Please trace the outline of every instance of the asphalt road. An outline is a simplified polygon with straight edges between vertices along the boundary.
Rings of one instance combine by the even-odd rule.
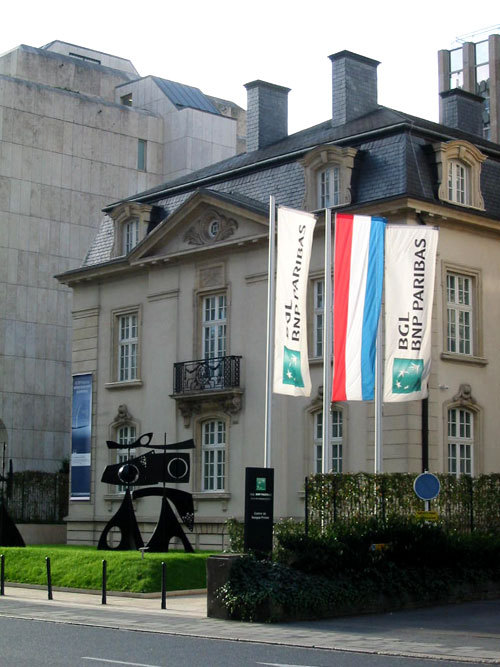
[[[257,643],[219,640],[73,625],[62,623],[5,618],[0,618],[1,655],[0,664],[4,667],[42,667],[47,666],[96,667],[163,667],[167,666],[184,667],[255,667],[259,666],[290,667],[399,667],[403,665],[429,667],[437,663],[432,660],[374,655],[351,652],[311,649]],[[438,661],[442,667],[464,667],[465,662]]]
[[[500,664],[500,600],[495,600],[326,620],[275,624],[245,623],[206,618],[206,595],[195,593],[167,597],[167,610],[160,610],[160,600],[125,596],[108,596],[108,605],[101,605],[100,595],[54,590],[54,600],[48,601],[46,591],[33,588],[7,586],[5,596],[0,596],[0,665],[80,665],[84,657],[86,663],[102,664],[161,665],[266,665],[322,667],[328,665],[461,664]],[[109,640],[98,640],[109,631]],[[134,653],[134,645],[140,646],[139,653]],[[82,645],[79,637],[89,637]],[[154,644],[157,653],[150,653]]]

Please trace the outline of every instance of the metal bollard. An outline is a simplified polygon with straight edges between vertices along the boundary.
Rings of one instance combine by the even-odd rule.
[[[4,596],[5,594],[4,590],[5,574],[5,562],[4,564],[5,559],[4,554],[0,554],[0,596]]]
[[[161,565],[162,570],[161,571],[161,609],[166,609],[166,566],[165,562],[162,562]]]
[[[107,598],[106,596],[107,590],[107,562],[106,560],[102,560],[102,603],[104,606],[107,602]]]
[[[51,572],[50,561],[50,557],[46,557],[47,582],[48,588],[48,598],[49,600],[53,600],[52,587]]]

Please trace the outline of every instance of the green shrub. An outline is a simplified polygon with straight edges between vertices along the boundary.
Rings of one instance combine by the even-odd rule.
[[[357,520],[378,516],[385,520],[394,517],[410,520],[415,516],[416,511],[424,508],[424,503],[414,494],[413,485],[416,475],[404,473],[387,473],[381,474],[359,473],[333,474],[314,474],[307,479],[308,501],[308,518],[310,528],[322,531],[326,526],[342,521],[351,523]],[[431,508],[438,512],[440,525],[447,529],[465,533],[477,531],[500,534],[500,474],[481,475],[474,477],[464,475],[438,474],[441,490],[437,498],[431,502]]]
[[[235,518],[231,518],[226,521],[225,525],[227,534],[229,538],[230,547],[229,551],[233,553],[243,553],[244,549],[244,524],[240,522]]]
[[[244,556],[233,565],[229,579],[216,593],[217,597],[229,612],[233,619],[270,622],[291,619],[309,619],[401,608],[408,602],[422,604],[445,601],[446,596],[459,590],[462,582],[479,586],[494,578],[490,572],[479,569],[457,569],[452,567],[440,569],[430,567],[402,568],[390,562],[384,561],[357,572],[338,573],[336,578],[327,578],[300,572],[280,563]],[[497,582],[500,576],[497,568]]]
[[[455,533],[448,533],[441,527],[411,520],[391,519],[386,522],[373,518],[367,520],[330,525],[323,535],[306,535],[295,530],[282,530],[279,535],[275,558],[281,563],[306,573],[335,578],[340,572],[357,572],[389,562],[402,568],[421,568],[425,567],[444,568],[453,567],[460,568],[491,569],[500,568],[500,537],[481,534],[462,535]],[[372,550],[372,545],[383,544],[383,550]]]

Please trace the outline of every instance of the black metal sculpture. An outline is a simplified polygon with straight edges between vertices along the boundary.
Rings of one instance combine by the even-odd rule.
[[[119,509],[105,527],[98,543],[98,549],[107,550],[136,550],[144,546],[133,508],[132,499],[150,496],[162,496],[162,502],[160,516],[154,532],[146,547],[151,552],[167,552],[172,537],[178,537],[182,542],[186,552],[194,551],[169,503],[174,505],[183,523],[192,531],[194,523],[194,509],[192,495],[178,489],[166,488],[165,483],[185,483],[189,481],[190,469],[190,453],[174,453],[168,450],[182,450],[195,448],[193,439],[177,443],[158,445],[150,445],[153,433],[142,434],[134,443],[127,445],[128,457],[126,462],[107,466],[100,481],[111,484],[124,484],[126,488],[125,495]],[[117,547],[110,547],[107,540],[109,532],[114,528],[121,532],[121,538]],[[130,458],[130,450],[137,447],[152,448],[150,452],[138,457]],[[132,495],[129,488],[162,482],[162,488],[152,487],[134,490]],[[108,449],[124,449],[124,446],[112,441],[107,441]],[[163,450],[163,453],[155,453],[155,449]]]
[[[0,546],[15,547],[24,547],[25,543],[21,535],[14,522],[8,513],[6,505],[6,498],[11,496],[13,479],[12,460],[10,462],[9,469],[9,473],[5,475],[5,465],[6,443],[3,443],[2,464],[2,473],[0,476]]]

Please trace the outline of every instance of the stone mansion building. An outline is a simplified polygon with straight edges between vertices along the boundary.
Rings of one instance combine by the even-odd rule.
[[[423,465],[422,443],[428,441],[427,465],[430,471],[477,475],[500,470],[500,345],[500,145],[483,138],[482,98],[460,88],[443,92],[441,123],[434,123],[377,104],[377,61],[348,51],[332,54],[332,115],[324,123],[287,135],[287,88],[257,80],[247,84],[247,151],[106,206],[104,219],[82,266],[59,274],[59,281],[73,290],[73,372],[93,377],[90,499],[69,503],[68,542],[95,544],[105,523],[120,506],[122,490],[99,481],[105,466],[116,461],[116,453],[105,448],[108,438],[126,445],[142,433],[152,431],[156,443],[195,439],[190,482],[181,488],[193,492],[196,510],[193,544],[199,547],[220,546],[223,522],[230,517],[243,518],[245,466],[263,466],[266,322],[269,197],[274,195],[277,204],[317,213],[309,280],[309,348],[312,388],[310,398],[273,397],[272,465],[275,469],[275,517],[303,516],[303,477],[321,469],[322,354],[324,209],[382,216],[391,224],[431,225],[439,228],[432,335],[432,365],[427,406],[421,400],[383,406],[383,471],[420,473]],[[334,472],[374,470],[374,406],[372,402],[333,403],[328,468]],[[158,514],[158,501],[147,497],[136,502],[136,513],[145,538],[151,532]]]

